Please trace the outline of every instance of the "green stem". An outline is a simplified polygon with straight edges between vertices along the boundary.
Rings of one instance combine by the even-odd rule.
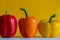
[[[56,14],[54,14],[50,17],[49,22],[52,22],[52,19],[56,17]]]
[[[20,10],[24,11],[24,12],[26,16],[27,18],[28,16],[28,15],[25,9],[24,8],[20,8]]]
[[[6,9],[5,14],[8,15],[8,11]]]

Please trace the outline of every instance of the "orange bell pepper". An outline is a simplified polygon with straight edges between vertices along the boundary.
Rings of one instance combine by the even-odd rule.
[[[37,28],[37,22],[35,18],[33,17],[28,17],[26,10],[24,8],[20,8],[21,10],[25,12],[26,18],[21,18],[18,23],[19,23],[19,27],[21,35],[26,38],[30,38],[35,36]]]

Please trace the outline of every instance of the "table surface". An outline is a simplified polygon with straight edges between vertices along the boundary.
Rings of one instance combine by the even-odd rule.
[[[0,40],[60,40],[60,38],[0,38]]]
[[[39,35],[37,35],[33,38],[24,38],[19,34],[20,35],[16,35],[12,38],[2,38],[0,35],[0,40],[60,40],[59,36],[58,38],[43,38]]]

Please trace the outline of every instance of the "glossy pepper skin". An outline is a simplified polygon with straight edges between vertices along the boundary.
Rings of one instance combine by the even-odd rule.
[[[0,28],[1,32],[0,30],[0,35],[5,38],[9,38],[14,36],[16,32],[17,28],[17,22],[16,18],[12,15],[11,15],[5,14],[7,15],[2,15],[0,19]],[[7,14],[7,11],[6,12]]]
[[[47,38],[54,38],[59,36],[60,32],[60,22],[56,20],[53,20],[53,19],[56,15],[57,14],[53,14],[50,18],[48,23],[45,19],[40,21],[38,27],[38,29],[42,37]]]
[[[25,12],[26,16],[26,18],[21,18],[18,23],[19,23],[19,27],[21,35],[26,38],[31,38],[35,36],[37,28],[37,22],[35,18],[33,17],[28,17],[27,13],[24,8],[21,8],[21,10]]]

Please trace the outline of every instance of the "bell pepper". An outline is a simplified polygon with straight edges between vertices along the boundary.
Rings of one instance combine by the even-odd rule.
[[[9,15],[7,11],[6,10],[6,15],[2,15],[0,18],[0,35],[4,38],[9,38],[14,36],[16,32],[17,28],[17,22],[16,18],[12,15]]]
[[[59,36],[60,32],[60,22],[58,20],[52,19],[56,17],[56,14],[54,14],[50,17],[49,21],[47,21],[44,19],[40,21],[38,27],[39,33],[40,33],[42,37],[47,38],[54,38]]]
[[[35,36],[37,28],[37,22],[35,18],[33,17],[28,17],[28,15],[25,9],[24,8],[20,8],[21,10],[25,12],[26,18],[21,18],[18,23],[19,24],[19,28],[21,35],[25,38],[31,38]]]

